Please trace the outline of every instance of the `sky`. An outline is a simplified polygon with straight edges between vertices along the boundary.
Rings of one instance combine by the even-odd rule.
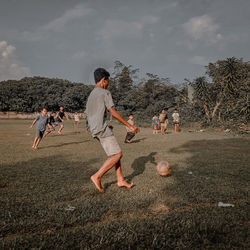
[[[181,83],[186,78],[190,80],[205,74],[205,67],[208,63],[234,56],[248,62],[250,58],[249,48],[250,42],[250,0],[244,0],[108,0],[0,0],[0,81],[11,79],[20,79],[26,76],[37,76],[66,79],[74,82],[93,83],[93,71],[98,67],[103,67],[111,71],[116,60],[140,69],[140,74],[151,73],[170,78],[172,83]]]

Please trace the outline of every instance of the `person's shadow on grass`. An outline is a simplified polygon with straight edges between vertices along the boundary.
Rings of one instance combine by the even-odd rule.
[[[70,145],[77,144],[82,144],[82,143],[90,141],[91,140],[86,140],[84,141],[73,142],[69,142],[53,145],[45,146],[38,148],[40,149],[53,148],[57,148]]]
[[[147,156],[142,156],[135,159],[131,166],[133,170],[133,171],[130,175],[125,177],[125,179],[129,182],[131,182],[134,177],[140,175],[145,171],[145,167],[147,162],[151,162],[151,163],[156,165],[155,158],[156,152],[152,152]],[[104,189],[106,189],[113,184],[117,183],[117,181],[112,181],[114,182],[111,182],[104,184]]]
[[[143,173],[145,170],[146,163],[149,162],[156,165],[155,158],[156,152],[152,152],[147,156],[142,156],[135,159],[131,166],[133,170],[133,171],[130,175],[125,177],[129,182],[131,182],[133,178],[139,175],[143,174]]]
[[[137,143],[146,139],[147,138],[138,138],[140,139],[133,140],[129,143]]]

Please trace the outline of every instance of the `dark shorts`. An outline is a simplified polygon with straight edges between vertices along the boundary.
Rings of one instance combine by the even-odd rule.
[[[51,124],[50,126],[52,127],[47,126],[47,130],[51,130],[54,131],[55,130],[55,126],[59,126],[55,124]]]
[[[135,133],[131,132],[127,132],[126,138],[125,139],[125,143],[132,141],[131,140],[135,135]]]
[[[57,122],[53,124],[56,126],[60,126],[65,124],[61,121],[55,121]]]
[[[42,139],[43,135],[45,131],[41,131],[37,129],[36,130],[36,137]]]

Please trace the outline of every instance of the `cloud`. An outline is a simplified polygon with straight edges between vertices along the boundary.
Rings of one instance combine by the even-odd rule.
[[[62,16],[50,22],[42,27],[44,30],[51,31],[59,32],[63,30],[64,26],[68,23],[74,20],[79,19],[90,14],[92,11],[92,9],[87,7],[83,4],[79,4],[71,9],[67,10]]]
[[[150,15],[146,15],[136,21],[127,21],[115,19],[111,20],[110,19],[105,21],[104,24],[102,28],[98,33],[98,34],[102,39],[107,40],[118,38],[126,36],[127,37],[137,37],[141,36],[143,30],[147,25],[151,25],[156,24],[159,20],[160,18],[156,16]]]
[[[79,60],[87,57],[88,55],[86,51],[82,50],[83,51],[79,51],[75,53],[72,55],[72,59],[74,59]]]
[[[194,56],[190,58],[186,61],[189,63],[197,65],[201,65],[204,66],[209,64],[209,61],[206,57],[202,56]]]
[[[214,19],[207,15],[202,15],[204,16],[199,16],[191,18],[187,22],[183,24],[183,28],[185,31],[192,39],[196,40],[200,40],[205,42],[208,44],[214,44],[221,40],[222,39],[222,35],[216,31],[220,30],[220,26],[216,23],[215,23]]]
[[[0,41],[0,81],[11,79],[19,79],[26,76],[31,75],[30,69],[29,68],[22,65],[22,64],[17,58],[15,54],[16,49],[14,46],[10,45],[5,41]]]
[[[48,23],[37,28],[36,32],[24,31],[22,34],[23,39],[27,41],[39,41],[45,38],[47,38],[50,32],[62,32],[67,24],[75,20],[80,19],[86,16],[87,16],[93,12],[93,9],[87,7],[83,4],[79,4],[74,7],[66,11],[59,17],[53,20]]]

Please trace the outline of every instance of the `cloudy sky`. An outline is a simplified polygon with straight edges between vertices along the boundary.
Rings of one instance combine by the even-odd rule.
[[[106,0],[1,0],[0,15],[0,80],[13,79],[19,79],[25,76],[40,76],[61,78],[77,82],[92,83],[92,71],[99,66],[111,69],[115,60],[119,60],[127,65],[132,65],[143,73],[149,72],[164,77],[169,77],[173,83],[180,83],[185,78],[192,79],[205,73],[205,65],[216,60],[234,56],[248,61],[250,57],[249,49],[250,41],[250,0],[244,0]]]

